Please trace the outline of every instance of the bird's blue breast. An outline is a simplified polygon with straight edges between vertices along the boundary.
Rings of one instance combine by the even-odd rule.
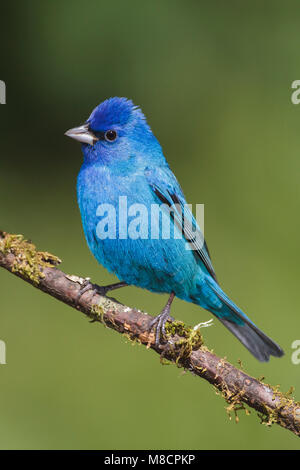
[[[195,276],[199,277],[199,268],[191,251],[185,250],[185,241],[181,239],[161,239],[161,232],[158,239],[153,239],[151,231],[151,205],[156,203],[153,193],[144,176],[144,169],[134,168],[126,172],[121,169],[94,164],[83,164],[77,179],[77,195],[85,236],[90,249],[98,261],[107,269],[117,275],[119,279],[131,284],[148,289],[155,292],[169,292],[174,291],[178,297],[190,300],[189,295],[195,283]],[[135,204],[142,204],[148,211],[148,239],[120,238],[120,220],[119,205],[120,197],[126,197],[127,203],[127,208]],[[116,211],[116,239],[107,238],[101,240],[97,235],[97,227],[100,220],[98,207],[103,204],[112,205]],[[128,217],[128,228],[132,219]]]

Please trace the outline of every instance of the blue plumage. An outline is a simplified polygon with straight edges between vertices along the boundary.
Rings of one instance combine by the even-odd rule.
[[[210,258],[206,244],[188,237],[186,229],[183,237],[162,238],[162,228],[161,215],[157,214],[151,215],[151,206],[163,204],[165,208],[177,208],[172,216],[171,225],[173,235],[180,233],[180,210],[186,203],[182,190],[166,161],[159,143],[153,134],[141,110],[126,98],[110,98],[95,108],[91,115],[84,125],[70,130],[66,134],[81,142],[84,159],[77,181],[77,195],[85,236],[89,247],[99,263],[118,276],[121,281],[144,288],[154,292],[171,294],[170,300],[162,313],[154,323],[164,333],[164,324],[168,317],[171,303],[174,295],[186,301],[195,303],[210,311],[220,319],[250,351],[254,356],[263,361],[268,360],[270,355],[281,356],[283,352],[280,347],[258,329],[238,307],[223,292],[217,280]],[[143,227],[139,227],[140,235],[146,227],[155,226],[159,238],[140,236],[140,238],[125,237],[120,226],[120,197],[126,199],[127,208],[134,205],[141,210],[148,209],[147,216],[143,220]],[[99,237],[99,206],[106,204],[114,209],[116,220],[109,225],[113,230],[114,237]],[[201,234],[193,215],[189,212],[187,216],[188,223]],[[185,249],[187,241],[192,246],[192,250]],[[126,229],[131,221],[128,216]]]

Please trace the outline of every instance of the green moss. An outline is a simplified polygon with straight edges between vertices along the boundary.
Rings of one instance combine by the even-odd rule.
[[[291,410],[295,410],[295,421],[300,427],[300,403],[293,400],[292,395],[294,391],[294,387],[291,387],[288,392],[284,393],[279,390],[279,385],[273,386],[266,384],[264,385],[273,390],[273,401],[278,400],[274,408],[263,403],[263,412],[257,412],[262,424],[269,426],[273,424],[284,424],[281,416],[283,409],[291,411]],[[231,420],[233,414],[237,423],[239,421],[238,412],[240,411],[244,411],[246,415],[250,415],[250,411],[247,405],[243,402],[244,390],[239,390],[235,392],[230,391],[224,384],[221,388],[216,388],[216,394],[222,396],[228,404],[226,411]],[[263,377],[258,379],[261,383]],[[299,415],[297,414],[299,409]]]
[[[244,390],[233,392],[228,389],[224,383],[220,389],[215,387],[216,391],[216,394],[222,396],[228,404],[225,408],[228,416],[230,420],[234,417],[236,424],[239,420],[238,412],[243,411],[246,415],[250,415],[250,411],[247,406],[242,400],[244,394]]]
[[[128,342],[133,346],[138,345],[140,346],[142,344],[139,338],[135,337],[133,337],[130,333],[126,332],[125,331],[122,335],[125,339],[126,344]]]
[[[20,273],[25,278],[37,285],[44,276],[41,268],[48,267],[53,267],[59,264],[62,261],[57,257],[47,252],[38,251],[33,243],[24,239],[22,235],[9,234],[5,232],[0,232],[0,252],[6,255],[7,254],[11,253],[15,256],[12,267],[12,271]]]
[[[200,349],[203,345],[203,338],[201,334],[199,328],[195,330],[191,328],[186,326],[183,322],[177,321],[172,322],[167,322],[165,327],[166,329],[166,336],[169,341],[168,356],[178,367],[182,367],[189,358],[192,352],[192,351]],[[175,337],[179,337],[178,341]]]
[[[204,345],[204,341],[199,329],[195,330],[186,326],[183,322],[178,321],[170,323],[166,323],[166,329],[167,337],[171,345],[171,355],[168,348],[168,358],[179,367],[183,367],[193,351],[200,349],[204,349],[208,350]],[[238,414],[239,411],[244,411],[246,415],[250,415],[250,411],[246,405],[242,400],[244,393],[244,391],[231,392],[225,385],[220,389],[215,387],[216,393],[224,398],[228,405],[225,408],[230,420],[233,415],[235,420],[238,424],[239,419]],[[172,341],[177,335],[181,338],[172,344]],[[220,363],[225,362],[225,359],[221,359]],[[205,372],[205,369],[201,369],[201,373]]]
[[[300,427],[300,402],[297,402],[293,399],[294,387],[290,387],[289,391],[284,393],[279,390],[280,385],[272,386],[268,384],[266,385],[273,390],[273,401],[278,400],[274,408],[269,407],[267,404],[263,404],[264,408],[264,413],[258,413],[261,423],[269,427],[273,424],[282,424],[283,422],[281,415],[283,410],[294,410],[294,419],[296,424],[299,429]]]
[[[271,407],[266,404],[262,404],[265,411],[257,413],[261,421],[261,423],[269,427],[273,424],[283,424],[283,421],[280,415],[283,409],[290,410],[299,410],[299,417],[297,412],[297,414],[294,421],[300,423],[300,403],[293,400],[292,395],[294,391],[294,387],[291,387],[288,392],[284,393],[279,390],[279,385],[273,386],[266,384],[264,385],[273,390],[273,401],[279,400],[275,407]],[[246,404],[242,401],[245,391],[243,390],[235,392],[231,392],[225,385],[220,389],[216,389],[216,393],[222,396],[228,404],[226,410],[229,417],[231,420],[233,414],[237,423],[239,421],[238,412],[240,411],[244,411],[246,415],[250,415],[250,411]],[[263,377],[257,380],[261,381]]]
[[[92,321],[97,321],[101,322],[104,326],[109,327],[104,317],[106,312],[110,309],[115,311],[115,304],[109,299],[102,299],[104,300],[100,300],[100,303],[92,306],[89,316],[92,318]],[[126,323],[123,326],[125,331],[115,328],[119,331],[125,339],[126,342],[131,342],[129,343],[133,346],[137,344],[141,345],[142,343],[140,339],[131,333],[129,328],[127,328]],[[113,316],[109,319],[109,323],[114,324],[116,328],[117,326],[114,322]]]
[[[97,305],[93,305],[90,312],[90,317],[91,317],[93,321],[99,321],[106,326],[107,326],[105,321],[104,318],[104,310],[101,304]]]

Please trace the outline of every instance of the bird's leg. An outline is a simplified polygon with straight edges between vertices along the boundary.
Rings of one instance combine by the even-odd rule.
[[[91,283],[89,278],[87,278],[86,281],[83,286],[80,290],[76,298],[76,304],[84,293],[90,290],[94,290],[94,295],[97,294],[104,296],[110,291],[113,290],[123,287],[127,286],[129,285],[125,282],[120,282],[104,286],[100,286]]]
[[[160,334],[165,335],[165,325],[168,320],[169,319],[174,320],[170,315],[169,316],[170,312],[171,305],[175,296],[175,292],[172,292],[165,306],[159,315],[158,315],[151,321],[150,325],[150,329],[151,331],[155,325],[156,327],[155,342],[156,346],[158,346],[160,342]]]

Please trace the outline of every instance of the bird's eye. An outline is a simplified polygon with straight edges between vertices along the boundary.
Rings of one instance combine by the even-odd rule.
[[[114,130],[109,130],[105,132],[104,137],[105,135],[105,140],[109,142],[112,142],[116,140],[117,136],[117,132]]]

